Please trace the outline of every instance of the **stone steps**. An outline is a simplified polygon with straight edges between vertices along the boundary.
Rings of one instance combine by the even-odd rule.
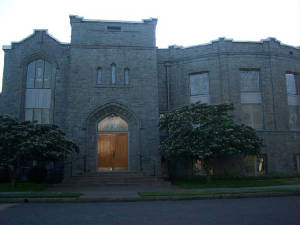
[[[148,176],[144,175],[140,172],[119,172],[107,172],[93,173],[89,173],[81,175],[74,176],[71,178],[66,179],[60,184],[55,185],[61,187],[68,187],[89,186],[139,186],[144,185],[148,186],[157,185],[171,185],[160,177]]]

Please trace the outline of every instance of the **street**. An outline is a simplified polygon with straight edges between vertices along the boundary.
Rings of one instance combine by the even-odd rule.
[[[0,225],[13,224],[28,224],[32,225],[39,224],[53,224],[57,225],[64,224],[82,224],[86,225],[91,224],[178,224],[204,224],[208,225],[213,224],[248,225],[294,225],[299,224],[299,196],[293,196],[289,197],[259,198],[229,199],[212,200],[166,201],[136,202],[96,203],[33,203],[11,204],[0,204]]]

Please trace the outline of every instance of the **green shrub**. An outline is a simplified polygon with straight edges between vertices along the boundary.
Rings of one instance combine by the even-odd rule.
[[[44,182],[47,175],[47,170],[43,167],[39,166],[35,166],[31,168],[28,173],[28,180],[31,182],[38,183],[42,183]]]
[[[0,167],[0,183],[2,183],[9,182],[10,180],[9,171],[8,167]]]

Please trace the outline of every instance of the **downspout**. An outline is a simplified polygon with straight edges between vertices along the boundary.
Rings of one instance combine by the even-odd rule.
[[[168,64],[166,61],[164,65],[165,69],[166,78],[167,94],[167,112],[171,111],[170,110],[170,84],[168,70]],[[166,163],[166,174],[169,174],[169,165],[168,167],[169,162],[167,161],[166,160],[167,165]]]
[[[270,77],[272,92],[272,102],[273,118],[274,127],[275,131],[277,129],[276,112],[275,105],[274,88],[273,76],[272,61],[272,54],[270,45],[270,41],[268,44],[268,53],[270,72]]]
[[[170,84],[168,72],[168,65],[166,64],[164,65],[165,67],[166,80],[167,84],[167,110],[169,113],[170,109]]]

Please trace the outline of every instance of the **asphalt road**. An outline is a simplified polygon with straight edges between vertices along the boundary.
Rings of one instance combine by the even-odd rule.
[[[135,202],[105,203],[33,203],[11,204],[0,204],[0,225],[13,224],[25,224],[29,225],[42,224],[53,224],[57,225],[64,224],[70,224],[74,225],[81,224],[87,225],[92,224],[140,224],[138,225],[147,224],[178,224],[183,225],[202,224],[209,225],[213,224],[248,225],[293,225],[300,224],[299,213],[300,215],[299,205],[300,201],[299,196],[294,196],[290,197],[260,198],[237,199],[205,200],[173,201]]]

